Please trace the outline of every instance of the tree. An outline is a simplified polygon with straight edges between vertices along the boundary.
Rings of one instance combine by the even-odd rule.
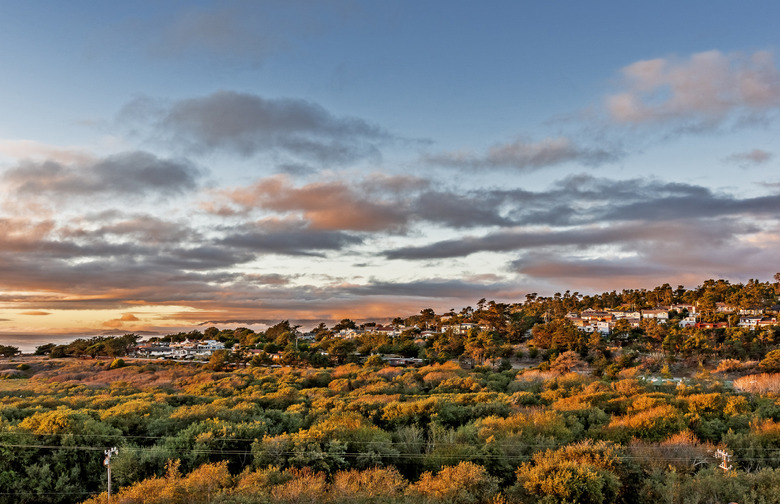
[[[384,365],[384,361],[381,356],[375,354],[367,358],[364,364],[364,367],[369,368],[379,368]]]
[[[551,370],[563,373],[567,373],[573,370],[585,368],[586,364],[580,357],[580,356],[577,352],[567,351],[560,354],[551,364]]]
[[[53,343],[46,343],[48,344],[41,345],[36,347],[34,354],[39,356],[42,355],[46,355],[51,353],[51,352],[57,345]]]
[[[291,326],[288,320],[285,320],[277,324],[268,328],[265,332],[266,338],[271,341],[282,347],[293,341],[296,331],[299,326]]]
[[[332,331],[337,332],[346,329],[357,329],[357,324],[353,321],[347,318],[343,319],[332,328]]]
[[[498,349],[498,345],[492,332],[488,331],[482,331],[472,335],[470,334],[465,343],[465,352],[473,359],[476,364],[481,365],[488,359],[492,358],[496,353]]]
[[[763,371],[768,372],[776,372],[780,371],[780,350],[772,350],[765,355],[764,359],[760,361],[759,366]]]
[[[533,327],[532,332],[532,342],[535,347],[554,350],[573,350],[580,351],[587,347],[587,340],[580,331],[567,320],[563,319],[556,319],[546,324],[538,324]]]
[[[224,370],[231,361],[231,353],[226,350],[215,350],[212,354],[209,359],[208,367],[215,371],[220,371]]]
[[[0,345],[0,353],[3,357],[10,358],[22,352],[16,347],[8,345]]]
[[[419,319],[421,324],[422,324],[423,328],[430,328],[433,326],[435,329],[436,321],[436,315],[434,310],[430,308],[425,309],[421,310]]]

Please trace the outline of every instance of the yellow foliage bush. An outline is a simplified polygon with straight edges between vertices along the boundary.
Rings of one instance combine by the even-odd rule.
[[[182,477],[179,472],[179,461],[169,461],[167,468],[167,474],[163,477],[153,477],[142,481],[121,490],[112,496],[112,502],[118,504],[211,504],[218,494],[232,485],[232,479],[227,467],[227,461],[202,465],[186,476]],[[100,495],[86,501],[82,504],[104,504],[106,500],[106,495]]]
[[[334,501],[345,502],[359,501],[374,502],[401,496],[408,485],[408,483],[395,468],[374,468],[361,471],[354,470],[337,472],[334,476],[330,490]]]
[[[419,481],[409,486],[406,495],[429,502],[440,502],[450,504],[472,504],[488,502],[498,490],[498,480],[488,474],[484,467],[468,462],[461,462],[457,465],[446,467],[436,474],[427,471],[420,477]]]
[[[286,504],[318,504],[322,503],[328,491],[328,486],[325,474],[319,472],[315,473],[310,468],[298,469],[293,469],[288,470],[292,478],[281,484],[274,487],[271,491],[272,502]]]

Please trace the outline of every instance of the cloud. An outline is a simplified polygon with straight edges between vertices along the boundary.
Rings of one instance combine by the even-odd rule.
[[[777,234],[760,233],[757,241],[746,235],[728,233],[716,247],[710,240],[687,239],[676,239],[647,241],[634,249],[632,254],[619,256],[603,254],[599,257],[580,254],[532,252],[512,262],[511,268],[534,283],[543,282],[561,287],[589,290],[614,289],[616,285],[626,288],[651,287],[666,282],[671,284],[696,285],[708,278],[725,278],[744,282],[751,278],[768,278],[780,240]]]
[[[341,250],[348,246],[362,243],[363,239],[358,236],[340,231],[309,228],[306,222],[291,220],[270,219],[250,224],[246,224],[229,231],[225,237],[219,240],[220,244],[250,251],[257,254],[265,254],[269,253],[278,254],[308,256],[321,256],[323,251]]]
[[[488,283],[463,281],[465,280],[431,278],[409,282],[399,282],[373,281],[363,285],[355,285],[345,286],[345,291],[355,296],[382,296],[389,297],[394,296],[428,298],[434,299],[439,298],[451,298],[467,300],[480,299],[486,292],[493,296],[503,297],[511,294],[514,288],[510,282],[494,282]]]
[[[597,223],[627,221],[662,221],[689,218],[747,215],[768,218],[780,211],[780,195],[772,194],[750,198],[738,198],[697,185],[648,179],[613,180],[583,175],[573,175],[557,181],[547,190],[534,192],[520,189],[475,189],[463,192],[441,188],[434,190],[428,181],[404,176],[315,182],[296,187],[288,176],[275,176],[259,180],[247,187],[216,192],[202,207],[214,215],[241,218],[258,214],[263,218],[287,219],[293,217],[301,220],[312,231],[322,230],[373,233],[407,233],[427,223],[457,229],[488,227],[507,228],[522,226],[589,226]],[[496,247],[504,242],[505,236],[492,234]]]
[[[767,151],[759,149],[754,149],[748,152],[735,153],[725,158],[725,162],[739,166],[743,168],[747,168],[751,166],[762,165],[773,159],[774,155]]]
[[[135,151],[110,156],[84,164],[64,164],[51,160],[39,162],[25,161],[4,173],[1,180],[17,195],[30,195],[51,198],[67,198],[72,196],[103,195],[109,196],[159,194],[164,195],[179,194],[192,190],[197,187],[198,180],[203,172],[184,160],[166,160],[145,152]]]
[[[154,29],[142,31],[145,37],[143,41],[153,55],[168,59],[180,59],[191,56],[213,60],[216,64],[245,65],[261,65],[267,58],[281,51],[290,51],[301,41],[315,34],[337,29],[355,12],[350,2],[335,0],[313,3],[266,0],[258,3],[224,1],[213,7],[193,6],[185,4],[171,16],[160,21],[155,19]]]
[[[722,216],[757,216],[765,219],[773,217],[780,209],[780,194],[743,198],[738,198],[725,193],[716,193],[704,186],[675,182],[668,182],[642,178],[615,180],[580,174],[567,177],[554,183],[549,190],[536,192],[520,190],[493,191],[490,197],[503,200],[504,204],[512,207],[507,213],[516,223],[531,225],[578,225],[619,221],[655,221],[700,218],[712,218]]]
[[[14,140],[2,139],[0,142],[0,155],[18,159],[45,160],[53,161],[64,164],[87,164],[94,161],[94,156],[86,152],[82,149],[73,147],[67,148],[56,147],[31,140]]]
[[[278,176],[260,180],[249,187],[237,189],[224,193],[230,203],[245,211],[257,208],[276,212],[281,214],[294,213],[300,214],[312,230],[348,230],[361,231],[400,230],[408,223],[409,216],[402,199],[387,200],[383,190],[392,189],[392,184],[399,182],[390,178],[379,181],[364,181],[363,185],[372,184],[376,186],[377,192],[368,192],[365,187],[355,187],[342,181],[312,183],[299,187],[294,187],[289,177]]]
[[[610,118],[619,124],[672,123],[686,128],[705,129],[717,127],[729,119],[742,119],[764,115],[767,111],[780,106],[780,73],[775,66],[772,54],[766,51],[758,51],[750,55],[739,53],[722,53],[718,51],[708,51],[691,55],[689,59],[667,58],[639,61],[621,69],[622,79],[620,91],[606,98],[606,107]]]
[[[403,259],[412,260],[463,257],[480,252],[501,252],[522,250],[553,246],[583,246],[616,242],[626,238],[626,234],[635,236],[639,231],[634,228],[624,229],[611,229],[589,229],[539,232],[517,231],[490,233],[481,237],[465,237],[437,242],[426,246],[417,246],[385,251],[385,256],[389,259]]]
[[[151,43],[152,53],[167,57],[177,57],[197,51],[202,54],[233,58],[240,56],[253,62],[261,62],[273,49],[276,44],[275,40],[267,35],[265,30],[251,29],[240,11],[226,8],[214,9],[191,8],[179,12],[161,31],[158,38]]]
[[[423,260],[462,257],[481,252],[496,252],[529,251],[544,249],[587,249],[593,247],[609,245],[632,248],[637,247],[642,243],[667,240],[697,240],[713,244],[722,244],[722,241],[744,229],[727,222],[721,222],[717,226],[697,221],[682,221],[672,222],[645,222],[640,225],[633,223],[579,227],[575,229],[567,228],[553,228],[542,231],[516,230],[492,233],[479,237],[464,237],[432,243],[428,245],[409,247],[385,251],[384,255],[389,259]]]
[[[299,99],[272,99],[250,94],[227,91],[219,91],[207,96],[176,101],[169,105],[156,104],[148,99],[135,100],[124,107],[119,119],[129,122],[153,121],[155,129],[155,138],[161,138],[190,152],[202,152],[224,151],[247,157],[263,152],[282,153],[328,165],[346,163],[367,157],[379,156],[377,145],[391,137],[380,128],[361,119],[352,117],[338,117],[316,103]]]
[[[21,312],[20,315],[31,316],[46,316],[51,314],[50,312],[40,311],[28,311],[24,312]]]
[[[130,323],[134,322],[138,322],[141,320],[131,313],[125,313],[119,318],[110,320],[103,322],[102,326],[107,328],[120,329],[126,327]]]
[[[420,194],[412,204],[411,208],[415,216],[420,220],[456,228],[470,228],[482,226],[510,226],[516,224],[513,220],[501,214],[504,198],[497,198],[485,191],[475,191],[465,194],[460,194],[441,190],[439,191],[426,191]]]
[[[484,168],[506,168],[521,171],[530,171],[571,162],[594,166],[616,161],[621,157],[621,153],[615,150],[582,147],[574,143],[570,138],[559,137],[546,139],[536,142],[520,139],[508,144],[498,144],[491,146],[485,154],[478,154],[466,151],[458,152],[451,152],[425,156],[424,160],[430,163],[438,165],[465,169]]]
[[[430,181],[411,176],[395,176],[373,175],[357,179],[314,182],[296,187],[290,177],[281,175],[258,180],[249,186],[215,193],[216,198],[201,205],[206,211],[219,216],[244,216],[257,211],[272,212],[282,216],[296,215],[308,223],[311,230],[343,230],[348,231],[404,233],[415,223],[432,223],[458,228],[511,225],[512,221],[500,215],[503,199],[493,198],[481,192],[462,194],[445,190],[432,190]]]
[[[516,226],[478,236],[459,236],[431,243],[386,250],[382,254],[390,260],[439,260],[459,258],[482,252],[490,252],[517,258],[509,262],[509,269],[535,285],[552,289],[568,288],[587,289],[613,288],[617,285],[646,287],[665,282],[692,283],[701,282],[703,278],[733,278],[742,279],[766,277],[780,241],[776,218],[780,208],[780,194],[740,198],[700,186],[641,179],[611,180],[579,175],[558,181],[547,191],[486,191],[494,201],[504,206],[515,205],[507,214],[515,218]],[[566,219],[553,215],[562,209]]]

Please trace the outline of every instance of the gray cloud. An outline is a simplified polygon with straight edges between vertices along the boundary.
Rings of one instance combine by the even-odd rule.
[[[254,253],[273,253],[291,255],[314,256],[322,256],[322,251],[335,250],[340,250],[348,246],[362,243],[363,239],[358,236],[339,231],[309,229],[304,222],[259,222],[259,223],[244,225],[229,232],[219,243],[227,246],[245,249]]]
[[[526,191],[493,191],[491,196],[502,199],[515,207],[508,214],[516,223],[527,224],[581,225],[609,221],[654,221],[697,218],[708,218],[734,215],[770,217],[777,214],[780,203],[780,194],[741,199],[724,193],[715,193],[710,189],[702,186],[673,182],[664,182],[648,179],[611,180],[584,175],[576,175],[556,182],[550,190],[533,193]],[[561,215],[568,216],[564,220]]]
[[[726,230],[718,237],[717,223],[708,223],[711,229],[706,232],[711,238],[702,238],[693,222],[689,229],[694,236],[685,240],[683,228],[666,240],[658,239],[643,242],[632,250],[632,255],[605,257],[569,254],[564,251],[551,252],[533,251],[512,262],[511,269],[534,282],[540,281],[555,285],[588,290],[613,289],[616,284],[624,288],[649,287],[665,282],[687,285],[697,285],[707,278],[725,278],[744,282],[751,278],[765,278],[769,276],[780,241],[774,233],[764,235],[761,243],[742,239],[735,229]],[[738,228],[740,223],[735,222],[729,227]]]
[[[614,149],[592,148],[580,146],[569,138],[563,137],[545,139],[537,142],[520,139],[508,144],[497,144],[488,149],[485,154],[477,154],[469,152],[449,152],[425,156],[423,160],[433,164],[444,166],[467,169],[482,168],[506,168],[521,171],[530,171],[571,162],[591,166],[595,166],[616,161],[622,157],[622,153]]]
[[[155,216],[141,213],[128,215],[115,211],[108,211],[83,218],[59,230],[60,236],[78,239],[96,239],[108,236],[150,245],[179,244],[199,239],[199,233],[183,222],[166,221]]]
[[[390,282],[374,281],[364,285],[351,286],[344,288],[347,293],[358,296],[395,296],[429,298],[443,298],[478,299],[484,294],[488,293],[493,296],[507,295],[513,288],[509,282],[502,283],[498,282],[492,283],[470,282],[462,280],[444,279],[427,279],[410,282]]]
[[[156,40],[152,41],[150,48],[153,53],[165,57],[179,57],[188,53],[195,52],[234,59],[237,57],[257,63],[261,62],[274,49],[278,42],[264,30],[251,29],[241,11],[225,8],[211,10],[196,8],[191,8],[182,11],[164,27]]]
[[[599,179],[587,176],[576,176],[557,182],[551,190],[534,193],[526,191],[485,191],[484,198],[496,207],[509,207],[506,214],[513,224],[506,229],[477,236],[465,236],[427,244],[383,251],[386,258],[416,260],[464,257],[477,252],[501,252],[555,248],[586,248],[608,245],[633,250],[639,243],[675,240],[685,243],[695,240],[714,246],[724,246],[726,240],[758,232],[772,224],[780,209],[780,194],[746,198],[740,198],[726,194],[717,194],[706,188],[688,184],[658,182],[639,179],[626,181]],[[477,192],[470,197],[479,200]]]
[[[421,220],[441,224],[455,228],[468,228],[482,226],[509,226],[514,224],[513,220],[502,215],[501,206],[503,202],[501,198],[490,197],[490,195],[478,191],[474,193],[465,195],[440,191],[426,191],[421,194],[412,205],[413,213]]]
[[[195,55],[202,59],[208,58],[218,65],[259,65],[272,55],[293,49],[297,42],[309,36],[338,28],[355,12],[350,2],[335,0],[312,3],[306,2],[300,3],[281,0],[265,0],[261,2],[222,1],[215,7],[207,7],[185,4],[170,17],[161,20],[155,19],[153,28],[142,31],[142,41],[153,55],[168,59],[178,59],[184,56]]]
[[[120,115],[122,122],[153,121],[155,129],[155,140],[164,139],[191,152],[208,152],[221,150],[245,156],[266,152],[282,153],[328,165],[346,163],[362,158],[379,156],[377,145],[391,137],[379,127],[357,118],[336,116],[318,104],[298,99],[270,99],[255,95],[228,91],[219,91],[207,96],[177,101],[168,106],[156,104],[148,99],[139,99],[126,105]]]
[[[1,180],[17,194],[30,195],[43,195],[48,198],[66,198],[70,196],[99,195],[111,195],[180,194],[195,189],[203,172],[186,161],[162,159],[146,152],[134,151],[111,156],[92,162],[67,165],[53,161],[34,162],[26,161],[4,173]]]
[[[549,229],[545,231],[532,231],[522,230],[497,232],[478,237],[465,237],[442,241],[423,246],[411,247],[385,251],[384,255],[389,259],[423,260],[462,257],[481,252],[495,252],[524,251],[553,248],[586,249],[590,247],[606,245],[616,245],[631,249],[639,243],[669,240],[690,240],[694,239],[712,244],[721,243],[739,233],[755,231],[755,227],[746,227],[727,221],[716,224],[690,220],[655,223],[650,221],[639,225],[632,223],[603,226],[592,226],[573,229]]]

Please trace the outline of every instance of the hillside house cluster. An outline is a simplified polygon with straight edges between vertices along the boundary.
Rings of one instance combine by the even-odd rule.
[[[690,304],[676,304],[678,305],[655,307],[657,308],[631,311],[619,310],[601,310],[587,309],[580,313],[570,312],[564,317],[580,330],[589,333],[598,331],[604,335],[609,335],[620,320],[626,320],[632,328],[639,328],[643,320],[653,320],[657,322],[665,322],[669,320],[669,313],[673,310],[679,313],[689,314],[678,322],[681,327],[708,329],[715,329],[729,327],[729,322],[701,322],[697,316],[697,306]],[[717,313],[732,314],[737,313],[741,316],[737,326],[754,330],[758,328],[771,326],[777,324],[777,318],[766,316],[764,309],[758,308],[740,309],[725,303],[716,303],[716,309]]]
[[[167,344],[156,344],[151,343],[141,344],[134,349],[134,356],[138,357],[153,358],[159,358],[181,360],[208,360],[216,350],[221,350],[225,348],[224,343],[215,340],[193,341],[187,339],[181,342],[174,342]]]
[[[598,331],[604,335],[609,335],[619,321],[624,320],[633,328],[639,328],[643,320],[651,319],[660,322],[666,322],[669,318],[669,311],[674,310],[681,311],[685,309],[689,313],[693,313],[695,318],[696,308],[692,305],[675,305],[670,307],[658,307],[653,309],[635,310],[602,310],[586,309],[580,313],[574,312],[569,313],[564,317],[581,331],[591,333]]]

